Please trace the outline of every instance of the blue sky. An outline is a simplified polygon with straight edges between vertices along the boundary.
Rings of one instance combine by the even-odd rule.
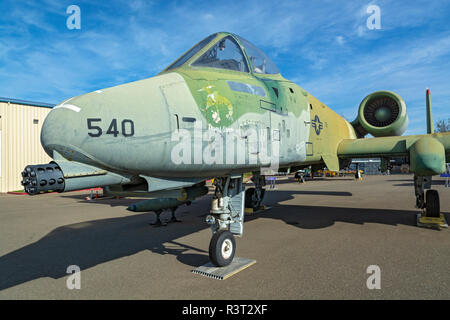
[[[407,134],[425,133],[425,88],[431,88],[435,120],[450,118],[450,2],[437,0],[406,2],[382,0],[378,1],[319,0],[313,1],[148,1],[142,0],[114,1],[44,0],[40,1],[2,0],[0,4],[0,96],[54,103],[79,94],[153,76],[201,39],[216,31],[229,31],[240,35],[257,45],[272,58],[285,78],[292,80],[349,120],[354,120],[360,101],[369,93],[378,90],[393,90],[406,100],[410,122]],[[370,30],[365,26],[369,15],[365,10],[371,3],[381,8],[381,30]],[[73,4],[81,7],[81,30],[68,30],[66,8]]]

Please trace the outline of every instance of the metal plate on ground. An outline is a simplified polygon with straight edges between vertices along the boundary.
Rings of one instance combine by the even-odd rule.
[[[265,205],[263,206],[259,209],[255,211],[254,212],[253,208],[245,208],[244,210],[245,214],[262,213],[262,212],[270,210],[273,207],[265,206]]]
[[[417,226],[422,227],[435,229],[448,228],[448,224],[443,214],[441,214],[439,218],[422,217],[422,214],[418,213],[420,214],[417,214]]]
[[[219,280],[224,280],[241,271],[256,263],[256,260],[249,259],[243,258],[235,257],[229,266],[223,267],[216,267],[210,262],[191,271],[194,273],[204,276]]]

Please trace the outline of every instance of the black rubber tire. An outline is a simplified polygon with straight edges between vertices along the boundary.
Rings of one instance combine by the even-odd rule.
[[[262,195],[261,200],[259,203],[255,203],[253,200],[253,196],[255,192],[256,191],[254,187],[250,187],[252,188],[248,188],[245,192],[245,208],[251,208],[255,210],[259,209],[265,194],[265,189],[262,189]]]
[[[427,217],[435,217],[439,218],[440,216],[440,204],[439,195],[438,191],[434,190],[428,190],[426,193],[426,213]]]
[[[253,195],[255,192],[255,188],[253,187],[249,188],[245,191],[245,208],[253,208],[253,202],[252,197],[253,199]]]
[[[232,233],[226,230],[220,230],[215,233],[212,238],[210,243],[209,250],[209,257],[211,261],[215,266],[219,267],[223,267],[229,265],[232,261],[235,255],[236,245],[234,237]],[[222,246],[225,240],[230,240],[232,244],[232,250],[231,254],[228,258],[224,258],[222,254]]]

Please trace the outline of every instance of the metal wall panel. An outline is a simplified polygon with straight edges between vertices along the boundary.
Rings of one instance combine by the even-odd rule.
[[[0,102],[0,111],[1,149],[0,192],[14,191],[23,189],[20,183],[21,179],[21,172],[25,166],[31,164],[47,163],[52,160],[45,152],[40,143],[40,132],[45,118],[51,110],[50,108],[24,105]]]

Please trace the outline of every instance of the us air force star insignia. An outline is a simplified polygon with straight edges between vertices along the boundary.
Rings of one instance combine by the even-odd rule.
[[[320,133],[323,128],[323,124],[320,120],[318,116],[319,115],[315,115],[314,121],[313,119],[312,122],[312,127],[314,128],[317,135],[320,135]]]

